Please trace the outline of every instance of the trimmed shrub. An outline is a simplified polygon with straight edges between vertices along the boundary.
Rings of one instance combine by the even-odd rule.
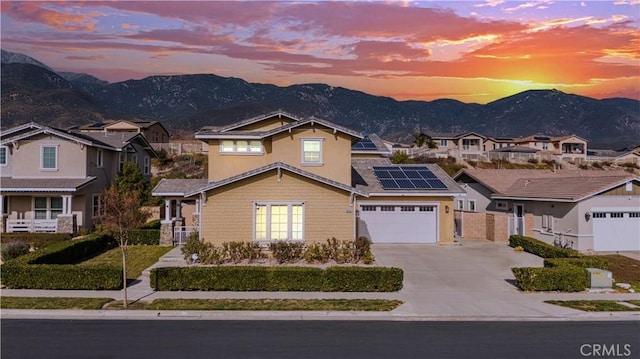
[[[136,230],[132,230],[130,234],[129,245],[160,245],[160,229],[138,229]]]
[[[140,230],[155,229],[159,230],[161,226],[161,221],[160,219],[156,219],[148,222],[139,227]]]
[[[97,234],[82,239],[58,243],[49,246],[38,252],[31,253],[8,261],[0,267],[3,283],[9,288],[50,289],[82,289],[89,290],[112,289],[121,289],[123,285],[122,268],[115,266],[86,266],[73,264],[94,256],[116,246],[115,242],[112,237],[106,234]]]
[[[273,242],[269,244],[269,248],[271,252],[273,257],[279,264],[296,262],[303,259],[303,255],[305,246],[304,243],[298,242],[292,242],[281,241],[277,242]]]
[[[385,292],[396,291],[402,289],[403,271],[398,268],[366,267],[334,267],[323,270],[319,268],[304,267],[222,266],[224,267],[165,267],[151,269],[151,286],[158,291],[197,290],[208,291],[212,290],[223,291],[333,291],[356,292]]]
[[[541,241],[534,238],[517,235],[513,235],[509,237],[509,245],[512,247],[522,247],[527,252],[534,254],[543,258],[579,258],[583,256],[580,253],[574,250],[565,248],[556,247]]]
[[[18,257],[29,253],[30,246],[26,243],[19,240],[15,240],[10,242],[1,244],[1,256],[4,261]]]
[[[26,243],[35,250],[41,249],[49,245],[70,240],[72,238],[71,234],[59,233],[2,233],[2,236],[0,238],[0,242],[6,243],[18,240],[22,241]]]
[[[600,269],[607,270],[609,265],[607,258],[602,258],[595,256],[584,256],[580,258],[550,258],[544,259],[544,267],[548,267],[548,268],[565,266],[569,265],[576,266],[582,268],[596,268]]]
[[[524,291],[564,291],[569,292],[582,291],[590,286],[588,270],[572,265],[561,266],[548,268],[534,268],[530,267],[520,268],[511,268],[515,277],[517,286]]]

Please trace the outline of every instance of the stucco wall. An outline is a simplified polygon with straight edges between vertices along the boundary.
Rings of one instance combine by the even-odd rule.
[[[13,176],[18,178],[23,177],[55,177],[78,178],[85,177],[86,173],[86,155],[87,147],[78,144],[58,137],[47,135],[42,135],[19,141],[19,148],[14,148],[13,155],[13,162],[23,164],[19,166],[13,166],[12,171]],[[48,169],[40,169],[41,165],[41,146],[57,146],[57,169],[52,170]]]

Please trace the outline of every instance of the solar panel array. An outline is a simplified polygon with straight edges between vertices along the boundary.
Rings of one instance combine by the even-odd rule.
[[[447,189],[446,185],[438,179],[428,167],[413,166],[380,167],[376,165],[373,169],[376,176],[382,185],[384,189]]]
[[[369,138],[366,137],[361,140],[353,145],[352,144],[352,149],[355,150],[376,150],[377,148],[375,145]]]

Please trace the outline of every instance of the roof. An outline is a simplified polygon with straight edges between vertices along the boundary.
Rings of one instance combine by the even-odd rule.
[[[449,133],[427,132],[426,135],[433,139],[457,139],[465,137],[470,135],[474,135],[482,138],[485,139],[488,137],[474,132],[450,133]]]
[[[18,178],[0,177],[1,191],[6,192],[74,192],[85,186],[96,179],[96,177],[76,178]]]
[[[387,147],[382,139],[376,134],[371,134],[366,136],[359,141],[353,145],[351,149],[352,153],[360,153],[383,154],[390,154],[390,151]],[[359,144],[363,144],[365,143],[369,143],[373,145],[365,145],[359,146]]]
[[[454,180],[459,180],[465,175],[481,184],[493,192],[492,198],[515,197],[524,197],[533,199],[550,198],[569,200],[573,198],[583,199],[582,193],[597,190],[593,185],[604,182],[613,183],[618,179],[623,183],[635,177],[631,174],[624,171],[557,170],[509,169],[463,169],[454,176]],[[537,193],[532,192],[530,188],[536,188]],[[541,182],[545,185],[538,186]],[[589,194],[596,194],[596,191]],[[523,185],[529,181],[527,185]]]
[[[506,152],[511,153],[509,152],[520,153],[535,153],[540,151],[540,149],[522,146],[506,146],[508,147],[504,147],[489,151],[490,152]]]
[[[364,196],[368,196],[368,194],[360,190],[336,181],[308,172],[281,162],[277,162],[219,181],[214,182],[210,182],[204,186],[185,193],[185,196],[192,196],[202,192],[217,188],[264,173],[274,170],[284,170],[313,180],[342,190]]]
[[[388,158],[366,158],[360,159],[354,158],[352,161],[352,186],[360,190],[365,191],[370,194],[406,194],[430,196],[441,195],[447,195],[449,196],[466,194],[464,190],[436,164],[408,164],[396,165],[392,164]],[[373,171],[373,166],[426,167],[447,187],[446,190],[424,189],[384,189]]]
[[[152,191],[153,196],[185,196],[186,193],[194,192],[208,184],[208,179],[161,179],[160,181]]]
[[[244,121],[231,125],[223,127],[204,127],[196,133],[195,138],[200,139],[227,138],[252,138],[261,139],[269,137],[275,134],[287,131],[297,127],[309,124],[312,126],[318,124],[349,135],[356,138],[364,137],[358,132],[336,124],[326,120],[313,117],[302,119],[296,119],[292,117],[295,121],[280,127],[271,130],[263,131],[234,131],[234,129],[253,123],[261,121],[274,116],[273,114],[269,116],[263,116],[258,118],[249,119],[252,122]]]
[[[102,130],[106,127],[122,122],[130,124],[143,129],[149,128],[157,124],[159,125],[166,131],[165,127],[162,123],[158,121],[136,120],[107,120],[102,122],[97,122],[89,124],[83,125],[74,126],[68,129],[73,131],[84,130],[90,130],[97,131]]]
[[[513,142],[517,143],[532,142],[557,142],[565,140],[574,137],[579,139],[585,142],[589,142],[587,140],[581,137],[574,134],[559,136],[550,136],[537,133],[539,134],[535,134],[523,137],[513,138]]]
[[[116,149],[121,149],[129,144],[137,137],[143,138],[143,136],[136,132],[112,132],[108,133],[100,132],[89,132],[85,133],[81,133],[75,134],[79,137],[84,137],[92,140],[99,143],[112,147]]]
[[[203,127],[200,131],[206,130],[204,131],[225,132],[230,131],[245,126],[278,116],[279,117],[286,117],[291,119],[295,121],[299,121],[300,119],[292,115],[281,110],[274,111],[264,114],[243,120],[239,121],[223,126],[207,126]]]

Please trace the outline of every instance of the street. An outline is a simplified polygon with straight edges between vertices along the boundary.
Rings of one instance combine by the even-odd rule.
[[[1,355],[3,359],[22,358],[225,358],[413,358],[525,358],[640,357],[640,321],[607,321],[587,322],[583,321],[507,322],[405,322],[383,321],[201,321],[165,320],[150,321],[130,320],[1,320]]]

